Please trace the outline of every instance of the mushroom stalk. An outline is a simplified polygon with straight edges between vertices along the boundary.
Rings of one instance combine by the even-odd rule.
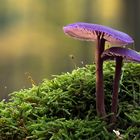
[[[117,47],[111,47],[113,48],[106,49],[102,54],[102,56],[101,56],[104,61],[107,60],[114,60],[115,58],[116,62],[115,73],[113,85],[112,103],[111,112],[114,113],[111,117],[111,123],[115,123],[116,121],[117,108],[118,106],[117,107],[118,101],[118,95],[120,82],[122,70],[122,66],[123,60],[129,61],[133,61],[139,63],[140,63],[140,54],[133,50],[125,48]]]
[[[95,55],[96,71],[96,108],[98,116],[102,116],[102,117],[106,115],[105,109],[104,98],[104,94],[103,79],[103,61],[101,57],[101,55],[104,50],[105,43],[105,39],[99,37],[102,37],[98,35],[97,38],[97,45]]]
[[[119,87],[121,75],[122,69],[121,70],[122,66],[122,62],[123,58],[121,56],[119,57],[120,56],[116,57],[116,63],[115,74],[113,86],[112,102],[111,112],[113,113],[113,114],[111,118],[111,122],[114,123],[115,123],[116,119],[117,110],[118,98]]]

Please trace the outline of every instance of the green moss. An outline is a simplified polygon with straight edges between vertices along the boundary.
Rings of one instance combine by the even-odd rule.
[[[70,73],[65,73],[61,75],[55,76],[55,78],[51,80],[44,80],[40,85],[27,89],[21,90],[17,92],[12,93],[9,102],[1,101],[0,104],[0,140],[20,140],[24,139],[35,140],[89,140],[107,140],[118,139],[114,132],[109,131],[110,126],[111,125],[96,116],[95,97],[95,65],[89,65],[82,68],[78,68]],[[140,140],[140,129],[139,131],[140,123],[140,64],[135,64],[129,63],[124,65],[123,70],[123,76],[121,82],[119,97],[119,101],[118,120],[116,124],[116,130],[119,130],[123,138],[123,139]],[[111,104],[111,100],[112,84],[114,72],[114,63],[105,63],[104,66],[105,93],[106,99],[105,98],[107,112],[110,113]]]

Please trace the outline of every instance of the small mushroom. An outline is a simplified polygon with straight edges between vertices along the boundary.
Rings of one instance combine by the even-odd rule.
[[[115,123],[116,119],[117,110],[118,98],[119,87],[121,74],[122,65],[123,61],[131,61],[140,63],[140,54],[133,50],[132,50],[125,48],[117,47],[114,47],[107,49],[103,52],[102,56],[103,60],[107,60],[109,59],[114,60],[115,58],[116,62],[115,73],[113,85],[112,103],[111,111],[113,114],[111,120],[112,123]]]
[[[104,101],[104,96],[103,79],[103,60],[101,59],[101,55],[103,52],[105,47],[105,43],[106,41],[117,46],[125,45],[130,44],[134,42],[132,38],[126,34],[122,32],[116,30],[105,26],[96,24],[85,23],[77,22],[79,23],[70,24],[64,27],[63,28],[65,34],[73,38],[81,40],[90,41],[96,41],[95,61],[96,65],[96,108],[98,116],[104,116],[106,115]]]

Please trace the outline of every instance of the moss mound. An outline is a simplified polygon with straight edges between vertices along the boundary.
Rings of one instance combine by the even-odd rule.
[[[82,68],[78,68],[70,73],[65,73],[61,75],[55,76],[55,78],[51,80],[44,80],[39,86],[34,86],[30,89],[26,89],[16,92],[12,93],[9,102],[1,101],[0,104],[0,140],[67,140],[104,140],[123,139],[140,140],[140,73],[140,64],[135,64],[129,63],[124,65],[119,97],[119,107],[116,126],[115,130],[120,130],[118,131],[122,134],[118,137],[113,131],[109,131],[110,124],[104,121],[96,116],[95,97],[95,65],[89,65]],[[112,84],[114,72],[114,63],[108,63],[108,62],[104,64],[105,96],[106,109],[109,115],[111,106],[111,100]],[[107,116],[108,118],[111,116]]]

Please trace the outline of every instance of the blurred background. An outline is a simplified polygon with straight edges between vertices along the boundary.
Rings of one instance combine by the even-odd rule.
[[[117,1],[109,0],[43,0],[1,0],[0,9],[0,99],[7,99],[9,93],[22,88],[28,88],[32,86],[31,79],[38,85],[44,78],[51,79],[53,75],[60,74],[64,72],[71,72],[75,67],[81,67],[87,64],[92,64],[94,58],[93,53],[94,43],[75,40],[64,35],[62,27],[68,24],[80,21],[81,22],[88,22],[106,25],[127,33],[133,37],[135,41],[134,45],[136,50],[140,50],[140,27],[140,0],[115,0]]]

